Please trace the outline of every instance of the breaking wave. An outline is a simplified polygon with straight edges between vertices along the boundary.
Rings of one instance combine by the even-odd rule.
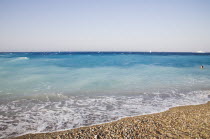
[[[124,117],[155,113],[167,110],[169,108],[177,106],[186,105],[206,103],[209,99],[210,91],[192,91],[194,92],[183,93],[179,93],[173,92],[169,94],[159,93],[154,93],[150,94],[146,93],[141,95],[135,96],[105,96],[89,97],[85,96],[81,97],[77,96],[66,96],[62,94],[57,94],[49,96],[47,95],[41,98],[37,96],[30,98],[24,98],[10,102],[0,105],[0,113],[2,113],[0,116],[0,134],[1,138],[8,137],[12,137],[27,133],[44,132],[54,131],[74,128],[108,122],[116,120]]]

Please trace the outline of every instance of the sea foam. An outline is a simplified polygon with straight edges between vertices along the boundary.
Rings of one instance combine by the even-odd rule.
[[[26,57],[20,57],[16,58],[16,60],[28,60],[30,58]]]
[[[0,112],[4,114],[1,115],[0,126],[1,130],[0,134],[1,138],[7,137],[11,137],[27,133],[45,132],[69,129],[102,123],[113,121],[124,117],[155,113],[167,110],[169,108],[177,106],[197,104],[206,103],[209,99],[210,91],[192,91],[194,92],[182,93],[172,93],[168,96],[164,96],[164,94],[158,93],[156,92],[150,95],[148,94],[144,94],[136,96],[100,96],[96,97],[76,96],[66,96],[63,94],[55,94],[55,98],[57,95],[61,99],[58,101],[51,99],[54,96],[46,96],[46,99],[41,99],[38,97],[34,97],[16,100],[8,103],[4,105],[0,105]]]

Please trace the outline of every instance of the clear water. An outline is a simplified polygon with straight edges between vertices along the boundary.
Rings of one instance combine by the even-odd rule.
[[[205,103],[210,100],[210,54],[182,53],[126,53],[122,52],[96,53],[91,52],[79,53],[69,53],[0,53],[0,137],[4,138],[16,136],[27,133],[55,131],[102,123],[116,120],[123,117],[153,113],[163,111],[175,106]],[[200,65],[204,65],[204,69],[200,69]]]

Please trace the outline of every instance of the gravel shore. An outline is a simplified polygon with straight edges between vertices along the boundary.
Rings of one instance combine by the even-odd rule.
[[[206,104],[196,105],[184,106],[172,108],[164,112],[153,114],[124,118],[113,122],[97,125],[87,127],[83,127],[75,129],[63,131],[48,133],[27,134],[16,138],[17,139],[65,139],[70,138],[81,139],[108,139],[119,138],[132,139],[149,138],[153,139],[166,138],[201,138],[203,139],[210,138],[210,101]]]

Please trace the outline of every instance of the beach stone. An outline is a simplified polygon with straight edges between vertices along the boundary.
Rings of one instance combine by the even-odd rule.
[[[170,138],[172,138],[174,136],[170,133],[166,133],[166,136]]]

